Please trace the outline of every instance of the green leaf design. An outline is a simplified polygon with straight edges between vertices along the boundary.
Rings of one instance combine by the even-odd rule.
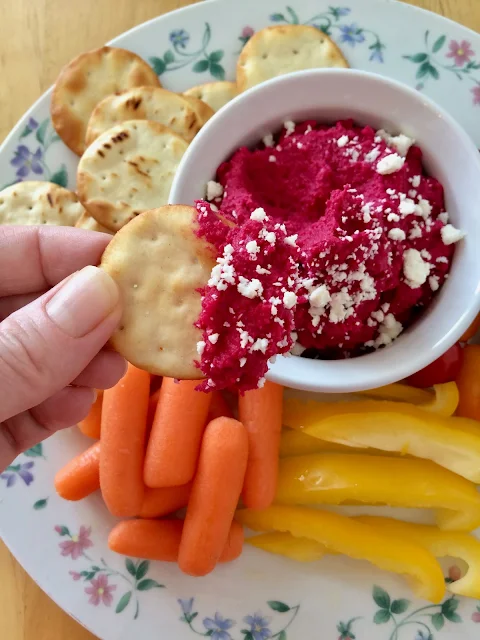
[[[175,59],[174,53],[170,50],[167,50],[164,55],[163,58],[165,65],[167,65],[173,63]]]
[[[422,64],[421,65],[417,71],[416,75],[416,79],[418,79],[418,80],[423,78],[429,74],[429,70],[431,66],[429,62],[427,61]]]
[[[267,603],[268,605],[271,609],[280,613],[285,613],[289,611],[290,611],[290,607],[286,604],[280,601],[268,601]]]
[[[134,563],[130,558],[126,558],[125,562],[126,568],[129,574],[135,578],[137,569]]]
[[[166,70],[166,65],[163,59],[156,57],[149,57],[149,62],[157,75],[159,76],[163,74]]]
[[[36,131],[36,138],[40,144],[44,145],[47,130],[49,123],[49,119],[45,119],[42,123],[38,128]]]
[[[454,598],[451,598],[443,602],[441,607],[441,611],[445,618],[451,622],[457,623],[462,622],[462,618],[456,613],[456,611],[459,605],[459,601]]]
[[[86,573],[85,571],[85,576],[84,576],[86,581],[91,581],[95,576],[97,572],[95,571],[87,571]]]
[[[372,595],[375,603],[382,609],[389,610],[391,601],[389,594],[382,588],[376,585],[373,588]]]
[[[286,18],[285,17],[282,13],[275,13],[270,16],[270,20],[273,22],[287,22]]]
[[[278,636],[278,640],[287,640],[287,635],[285,631],[286,630],[282,630]]]
[[[431,618],[431,620],[432,624],[437,631],[440,631],[443,627],[445,623],[443,614],[441,613],[435,613]]]
[[[192,70],[197,73],[201,73],[206,71],[208,69],[209,65],[209,61],[207,60],[199,60],[193,65]]]
[[[390,619],[391,615],[389,611],[384,609],[379,609],[375,614],[373,619],[374,623],[378,625],[387,623]]]
[[[36,510],[41,510],[45,508],[47,506],[48,502],[48,498],[44,499],[41,499],[35,502],[33,506],[33,509]]]
[[[299,19],[297,14],[293,9],[292,7],[288,6],[287,5],[286,10],[290,16],[293,24],[299,24]]]
[[[410,604],[410,601],[405,599],[397,599],[399,600],[394,600],[391,604],[390,611],[394,614],[401,614],[405,612],[408,608]]]
[[[164,585],[160,584],[156,581],[152,579],[145,579],[138,583],[137,588],[140,591],[147,591],[156,588],[164,588]]]
[[[198,612],[194,612],[194,613],[185,616],[187,623],[191,623],[198,615]],[[163,586],[162,584],[161,586]]]
[[[438,80],[440,76],[438,70],[433,65],[429,64],[429,68],[428,71],[431,76],[435,79]]]
[[[20,139],[22,139],[28,136],[32,131],[32,130],[27,124],[20,135]]]
[[[209,23],[205,23],[205,29],[204,34],[202,40],[202,48],[203,50],[207,46],[210,41],[211,35],[211,29]]]
[[[141,561],[136,570],[136,580],[140,580],[145,577],[149,569],[149,565],[150,565],[149,561],[144,560],[146,561]]]
[[[68,181],[68,176],[67,169],[64,163],[61,168],[51,176],[50,181],[62,187],[67,187]]]
[[[222,50],[216,50],[209,55],[209,60],[214,63],[219,62],[224,56],[224,51]]]
[[[65,536],[65,535],[69,536],[71,535],[69,530],[67,526],[62,525],[55,529],[60,536]]]
[[[210,65],[210,72],[212,76],[219,80],[223,81],[225,78],[225,72],[224,68],[220,64],[212,63]]]
[[[436,53],[441,50],[444,45],[446,41],[446,35],[441,35],[435,42],[432,49],[433,53]]]
[[[24,455],[28,457],[42,457],[43,455],[43,446],[41,442],[33,447],[24,452]]]
[[[408,56],[406,56],[409,60],[415,63],[421,63],[427,60],[429,56],[425,53],[419,53],[414,55]]]
[[[115,610],[117,614],[123,612],[128,605],[131,599],[132,595],[132,591],[127,591],[129,592],[125,593],[119,601]]]
[[[248,630],[243,630],[242,633],[244,633],[244,640],[254,640],[254,638],[252,632]]]

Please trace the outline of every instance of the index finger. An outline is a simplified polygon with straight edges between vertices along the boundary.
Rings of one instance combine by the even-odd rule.
[[[2,276],[0,283],[0,297],[12,295],[33,293],[47,289],[57,284],[72,273],[86,266],[99,264],[103,252],[111,239],[110,235],[70,227],[10,226],[0,226],[0,272]]]

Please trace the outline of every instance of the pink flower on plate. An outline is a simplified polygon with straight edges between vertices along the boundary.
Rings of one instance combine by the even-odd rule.
[[[241,37],[244,38],[248,39],[253,36],[255,32],[253,28],[249,26],[247,26],[243,28],[242,32]]]
[[[473,95],[474,97],[474,101],[473,99],[474,105],[480,106],[480,85],[476,85],[472,90]]]
[[[453,40],[449,44],[450,50],[446,57],[450,58],[454,58],[456,66],[461,67],[470,62],[475,53],[468,41],[464,40],[460,42]]]
[[[61,556],[70,556],[74,560],[81,557],[85,549],[94,546],[90,539],[91,529],[81,526],[79,533],[80,534],[71,536],[69,540],[59,543],[61,550]]]
[[[116,585],[110,585],[108,582],[108,577],[104,574],[100,574],[91,580],[91,586],[85,588],[85,593],[90,595],[89,603],[97,607],[101,603],[108,607],[112,604],[113,600],[112,592],[116,590]]]
[[[477,607],[477,611],[475,611],[472,615],[472,621],[476,623],[480,623],[480,607]]]
[[[72,577],[74,581],[77,581],[81,579],[81,574],[75,571],[69,571],[69,573]]]

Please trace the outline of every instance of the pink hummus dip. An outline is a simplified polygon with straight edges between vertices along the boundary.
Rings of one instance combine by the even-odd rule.
[[[322,126],[313,121],[296,124],[287,121],[278,138],[268,135],[256,149],[241,148],[217,170],[217,181],[207,185],[207,200],[196,203],[201,234],[214,244],[220,257],[207,287],[202,291],[202,313],[197,324],[204,332],[199,348],[199,365],[206,378],[202,389],[235,387],[242,392],[262,385],[269,359],[283,352],[325,359],[353,357],[388,345],[419,316],[448,276],[455,244],[464,235],[448,222],[442,185],[423,171],[421,151],[409,137],[355,126],[353,121],[342,121],[333,126]],[[230,230],[217,220],[217,210],[234,225]]]

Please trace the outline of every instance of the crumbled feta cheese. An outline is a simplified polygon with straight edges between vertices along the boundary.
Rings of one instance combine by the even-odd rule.
[[[284,241],[287,244],[295,247],[296,246],[296,241],[298,238],[298,234],[293,234],[295,235],[287,236]]]
[[[339,148],[343,148],[344,147],[348,144],[349,140],[349,139],[348,135],[342,135],[337,141],[337,145]]]
[[[406,235],[404,231],[402,229],[398,228],[393,228],[389,231],[388,236],[388,238],[395,241],[402,241],[406,239]]]
[[[271,274],[271,271],[268,269],[264,268],[259,265],[257,265],[256,268],[256,273],[260,275],[267,275]]]
[[[418,224],[413,226],[413,227],[409,233],[409,239],[412,240],[422,237],[422,230]]]
[[[256,254],[260,252],[260,248],[256,240],[252,240],[248,242],[247,241],[246,247],[245,247],[247,251],[251,256],[251,257],[256,258]]]
[[[207,183],[206,196],[208,201],[214,200],[222,196],[224,192],[224,189],[222,185],[212,180]]]
[[[436,260],[437,263],[441,263],[448,264],[448,258],[444,256],[441,256],[436,259]]]
[[[204,352],[206,345],[205,341],[198,341],[196,346],[197,352],[197,353],[199,356],[201,358]]]
[[[283,301],[284,306],[288,309],[292,309],[297,303],[297,296],[294,292],[288,291],[284,292]]]
[[[389,344],[399,336],[403,330],[402,324],[396,320],[392,313],[386,315],[384,321],[379,327],[379,335],[375,342],[375,347],[385,346]]]
[[[438,215],[438,220],[440,220],[444,225],[448,224],[449,220],[449,215],[447,212],[443,212]]]
[[[465,233],[457,228],[450,224],[446,224],[441,230],[441,234],[442,240],[445,245],[449,245],[455,243],[459,241],[465,237]]]
[[[287,137],[291,135],[295,132],[295,128],[296,126],[294,122],[290,120],[284,122],[284,127],[286,131],[285,135]]]
[[[243,357],[239,359],[239,363],[241,368],[243,368],[245,365],[247,361],[247,358]]]
[[[208,339],[212,345],[217,343],[219,338],[219,334],[217,333],[215,333],[208,336]]]
[[[378,310],[371,313],[371,317],[379,323],[383,322],[385,317],[385,315],[383,311],[382,310]]]
[[[435,292],[439,289],[440,285],[439,284],[439,280],[438,276],[430,276],[428,280],[430,287],[433,292]]]
[[[371,208],[369,203],[368,203],[364,205],[363,206],[361,210],[363,215],[363,220],[365,224],[369,223],[371,220]]]
[[[251,351],[260,351],[265,354],[268,347],[269,341],[268,339],[264,338],[260,338],[256,340],[251,348]]]
[[[268,159],[270,163],[275,163],[277,160],[276,156],[272,155],[270,155]]]
[[[244,349],[246,348],[249,342],[253,344],[253,338],[249,335],[247,331],[241,329],[237,329],[240,335],[240,346],[243,350]]]
[[[393,147],[398,153],[402,157],[406,157],[410,147],[414,144],[415,140],[403,134],[400,134],[396,136],[393,136],[383,130],[379,130],[376,135],[380,137],[385,141],[389,147]]]
[[[418,189],[421,183],[421,176],[419,175],[417,175],[410,178],[409,177],[409,181],[414,189]]]
[[[392,154],[388,155],[378,162],[377,167],[377,172],[382,175],[389,175],[395,173],[402,169],[405,163],[405,158],[400,157],[396,152]]]
[[[407,198],[400,202],[399,207],[399,213],[404,216],[410,215],[415,213],[416,211],[416,207],[415,202],[411,199]]]
[[[390,222],[397,222],[400,220],[400,216],[394,213],[389,213],[387,216],[387,221]]]
[[[365,162],[370,163],[372,163],[376,161],[381,154],[380,148],[376,147],[375,146],[372,150],[365,155]]]
[[[262,208],[257,208],[251,213],[250,218],[250,219],[255,221],[262,222],[268,219],[265,210]]]
[[[261,389],[262,388],[265,386],[266,379],[267,378],[263,377],[259,379],[257,386],[257,388]]]
[[[406,278],[407,284],[412,288],[417,288],[425,283],[430,273],[430,265],[424,261],[419,251],[415,249],[407,249],[403,255],[403,272]]]
[[[263,137],[263,143],[265,146],[266,147],[273,147],[274,145],[274,138],[272,133],[269,133]]]
[[[432,207],[429,201],[420,196],[417,204],[415,208],[415,214],[422,217],[426,220],[428,219],[432,212]]]
[[[254,278],[250,280],[240,275],[240,281],[237,287],[238,292],[245,297],[252,299],[256,297],[260,297],[263,293],[263,287],[261,283],[258,279]]]
[[[315,308],[324,308],[331,301],[331,297],[327,287],[324,283],[311,292],[309,295],[309,301],[311,306]]]
[[[297,356],[301,356],[304,352],[306,349],[300,343],[296,342],[295,343],[290,352],[292,355]]]
[[[261,230],[259,234],[259,238],[265,239],[269,244],[275,244],[276,238],[276,236],[274,232],[267,232],[266,229],[261,229]]]

